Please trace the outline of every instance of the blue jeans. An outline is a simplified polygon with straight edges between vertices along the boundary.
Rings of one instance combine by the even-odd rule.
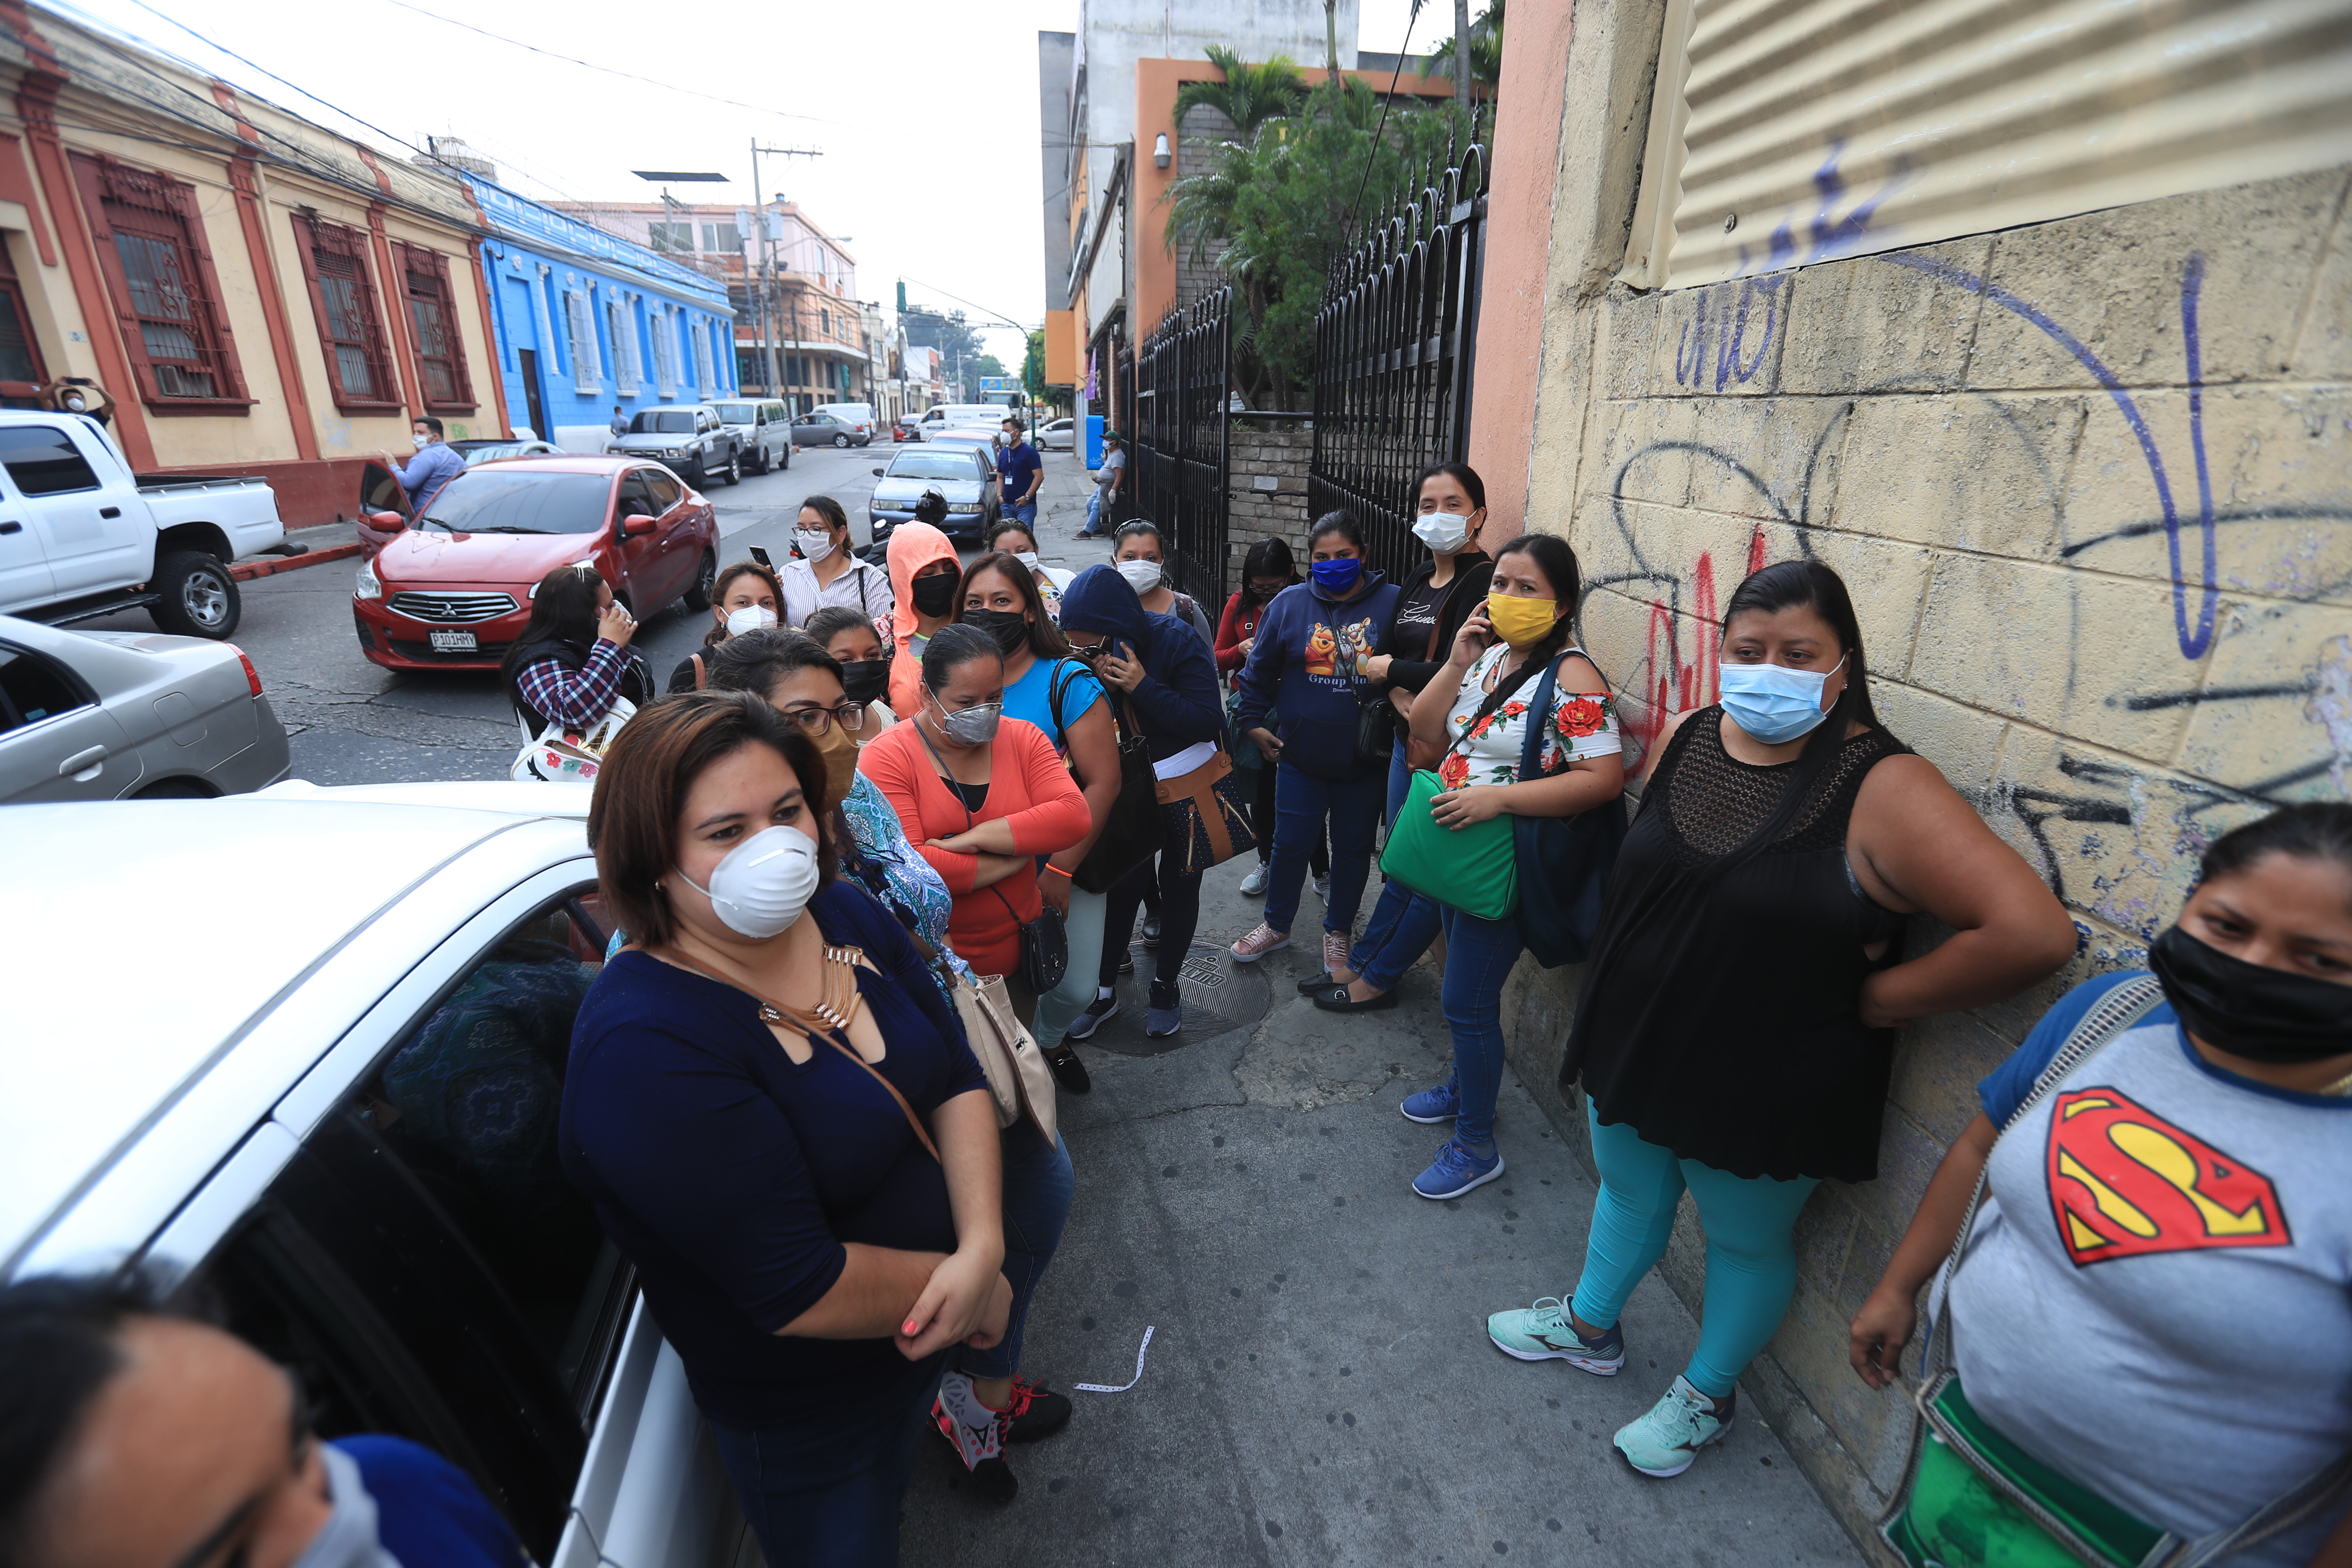
[[[1100,531],[1098,524],[1100,515],[1104,503],[1104,492],[1098,489],[1088,499],[1087,521],[1083,532],[1092,534]]]
[[[1309,858],[1327,819],[1329,826],[1331,865],[1330,889],[1323,921],[1326,930],[1350,932],[1370,868],[1373,839],[1386,783],[1381,774],[1369,771],[1353,779],[1332,780],[1307,773],[1286,762],[1277,763],[1275,837],[1264,919],[1274,931],[1288,933],[1296,917]]]
[[[1074,1170],[1066,1146],[1058,1138],[1049,1146],[1024,1120],[1001,1132],[1005,1259],[1002,1269],[1013,1292],[1006,1332],[997,1345],[982,1350],[961,1345],[950,1353],[954,1368],[976,1379],[1008,1377],[1018,1370],[1026,1317],[1034,1290],[1055,1254],[1070,1210],[1074,1187]]]
[[[1000,509],[1003,518],[1018,521],[1025,527],[1034,527],[1038,511],[1038,505],[1034,500],[1026,502],[1007,502]]]
[[[1384,879],[1381,893],[1361,939],[1356,944],[1356,973],[1381,993],[1393,990],[1405,972],[1426,952],[1441,928],[1441,910],[1435,902],[1392,879]],[[1410,788],[1411,772],[1405,762],[1405,748],[1400,743],[1391,752],[1385,820],[1391,830]]]
[[[1587,1099],[1593,1159],[1601,1178],[1583,1270],[1571,1304],[1578,1317],[1601,1329],[1615,1325],[1634,1286],[1662,1257],[1670,1238],[1680,1197],[1687,1189],[1695,1200],[1705,1235],[1706,1260],[1700,1336],[1685,1374],[1700,1392],[1715,1399],[1731,1394],[1740,1373],[1776,1333],[1792,1297],[1796,1276],[1792,1226],[1819,1179],[1740,1178],[1643,1141],[1629,1124],[1601,1124]]]
[[[1454,1080],[1459,1103],[1454,1137],[1467,1148],[1484,1154],[1491,1152],[1496,1103],[1505,1059],[1505,1045],[1499,1021],[1499,994],[1523,948],[1516,921],[1495,922],[1448,907],[1442,907],[1442,921],[1448,944],[1441,1005],[1452,1035],[1454,1066]]]
[[[709,1423],[724,1466],[770,1568],[864,1568],[898,1562],[900,1507],[918,1458],[919,1445],[945,1363],[945,1353],[908,1364],[884,1387],[853,1405],[825,1403],[812,1406],[804,1422],[748,1430],[712,1421]]]

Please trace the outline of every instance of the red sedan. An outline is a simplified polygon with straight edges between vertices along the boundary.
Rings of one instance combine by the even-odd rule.
[[[718,566],[719,530],[711,505],[666,468],[622,457],[575,456],[500,460],[469,469],[447,482],[421,518],[363,507],[359,531],[369,559],[360,573],[352,604],[356,630],[365,658],[390,669],[493,669],[528,620],[530,597],[540,578],[558,565],[592,563],[641,622],[680,598],[693,610],[708,609]],[[371,463],[362,493],[377,504],[398,494],[397,480]]]

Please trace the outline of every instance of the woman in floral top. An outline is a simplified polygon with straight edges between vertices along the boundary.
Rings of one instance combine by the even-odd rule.
[[[1453,643],[1451,657],[1412,704],[1411,725],[1415,741],[1448,748],[1437,770],[1444,789],[1429,802],[1433,820],[1456,830],[1502,816],[1569,816],[1617,802],[1624,773],[1614,703],[1598,669],[1569,640],[1580,588],[1578,564],[1571,548],[1555,536],[1526,533],[1498,549],[1487,602],[1469,616]],[[1493,921],[1448,907],[1442,913],[1448,946],[1441,1003],[1454,1042],[1454,1070],[1446,1084],[1410,1096],[1400,1108],[1409,1121],[1454,1123],[1454,1131],[1412,1186],[1433,1200],[1454,1197],[1502,1174],[1505,1163],[1494,1141],[1494,1121],[1504,1058],[1498,998],[1522,948],[1516,919]],[[1529,722],[1542,724],[1541,777],[1521,780],[1518,771]],[[1544,714],[1532,713],[1530,700],[1543,672],[1557,665],[1556,691]]]

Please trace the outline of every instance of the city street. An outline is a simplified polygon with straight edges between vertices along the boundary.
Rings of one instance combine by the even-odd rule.
[[[289,731],[293,776],[323,784],[504,777],[521,739],[494,673],[399,674],[367,662],[356,645],[350,607],[356,562],[341,560],[242,584],[243,620],[233,640],[253,658],[273,707]],[[867,542],[866,504],[876,482],[873,473],[900,447],[879,440],[868,448],[804,447],[795,453],[789,469],[706,491],[717,510],[723,537],[721,564],[742,558],[751,545],[763,546],[780,563],[787,558],[800,500],[813,493],[831,494],[847,510],[858,545]],[[1070,537],[1083,519],[1089,481],[1071,453],[1049,453],[1040,544],[1049,563],[1075,569],[1108,557],[1106,549]],[[636,639],[659,681],[700,643],[709,621],[676,603],[642,625]],[[143,611],[83,623],[91,629],[153,630]]]

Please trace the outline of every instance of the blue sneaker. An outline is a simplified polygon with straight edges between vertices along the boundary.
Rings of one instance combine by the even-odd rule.
[[[1454,1083],[1450,1080],[1446,1084],[1415,1093],[1402,1101],[1400,1110],[1405,1119],[1421,1124],[1435,1124],[1454,1121],[1458,1114],[1458,1099]]]
[[[1498,1177],[1506,1168],[1498,1151],[1495,1156],[1482,1159],[1462,1146],[1458,1140],[1449,1139],[1437,1152],[1431,1166],[1413,1180],[1412,1188],[1419,1195],[1437,1201],[1456,1197]]]
[[[1544,1297],[1529,1307],[1491,1314],[1487,1321],[1490,1339],[1498,1349],[1521,1361],[1560,1359],[1599,1376],[1615,1375],[1623,1366],[1625,1352],[1622,1324],[1589,1339],[1575,1330],[1566,1300]]]

